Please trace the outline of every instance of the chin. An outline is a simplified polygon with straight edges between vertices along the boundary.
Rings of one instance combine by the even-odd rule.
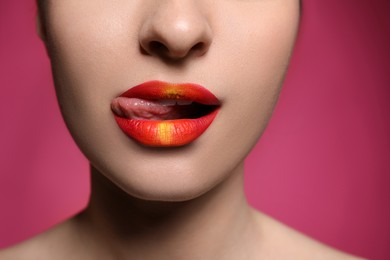
[[[145,164],[140,167],[132,167],[130,173],[127,167],[110,171],[104,170],[99,170],[98,175],[104,176],[125,193],[138,199],[151,201],[180,202],[191,200],[201,196],[213,189],[223,180],[224,175],[212,170],[207,170],[188,166],[183,161],[181,165],[178,163],[173,167],[168,164],[158,166],[149,164],[149,167],[145,167]],[[153,171],[149,168],[153,167]]]
[[[177,180],[177,179],[173,181],[171,180],[163,183],[147,182],[145,181],[141,183],[138,182],[132,185],[130,184],[125,185],[123,184],[118,184],[118,186],[126,193],[133,197],[143,200],[153,201],[168,202],[182,202],[192,200],[199,197],[203,195],[215,187],[211,184],[188,182],[183,180]]]
[[[159,189],[144,187],[137,187],[137,189],[131,189],[123,190],[129,195],[138,199],[150,201],[167,202],[183,202],[192,200],[197,198],[201,196],[206,193],[210,189],[206,189],[203,187],[191,187],[187,188],[169,187],[164,187],[164,189]]]

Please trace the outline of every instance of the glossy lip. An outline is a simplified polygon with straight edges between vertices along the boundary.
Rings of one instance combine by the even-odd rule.
[[[134,98],[149,100],[188,100],[205,105],[212,105],[218,107],[210,113],[204,116],[198,118],[190,119],[162,120],[132,119],[124,118],[114,114],[115,119],[118,125],[125,134],[133,139],[146,146],[163,147],[171,147],[182,146],[191,143],[204,133],[211,124],[219,111],[220,102],[212,93],[200,85],[189,83],[180,84],[172,83],[168,83],[160,81],[149,81],[131,88],[119,96],[121,97]]]

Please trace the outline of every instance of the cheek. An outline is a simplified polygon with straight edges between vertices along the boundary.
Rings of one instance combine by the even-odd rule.
[[[114,78],[116,73],[120,73],[121,66],[119,57],[127,54],[123,48],[123,39],[129,35],[124,30],[123,23],[109,7],[103,12],[94,11],[93,6],[83,6],[83,4],[76,4],[72,10],[72,1],[57,1],[54,7],[49,10],[49,50],[54,69],[55,77],[60,83],[66,82],[66,91],[63,89],[62,84],[58,85],[60,93],[64,92],[75,92],[75,98],[90,95],[93,89],[95,94],[99,87],[96,83],[97,76],[102,85],[109,82]],[[104,87],[109,89],[114,82]],[[104,88],[98,90],[104,90]]]
[[[232,27],[228,30],[221,31],[220,51],[218,52],[219,60],[223,60],[223,63],[215,63],[213,72],[227,77],[228,82],[225,83],[230,87],[223,89],[229,98],[224,112],[235,119],[238,124],[247,126],[247,133],[252,141],[254,136],[258,137],[265,126],[273,110],[275,104],[286,72],[293,47],[298,26],[299,18],[299,12],[297,8],[287,8],[289,11],[276,16],[265,14],[256,20],[252,17],[259,17],[253,15],[247,21],[237,20]]]
[[[124,57],[134,57],[137,49],[128,38],[134,38],[135,31],[125,25],[128,21],[117,11],[121,9],[112,4],[99,8],[90,1],[78,1],[68,0],[66,1],[56,1],[48,11],[49,52],[51,56],[54,77],[57,95],[64,118],[72,134],[83,150],[94,150],[98,142],[103,143],[102,147],[108,147],[102,139],[108,133],[116,130],[110,110],[110,103],[113,98],[123,91],[123,82],[128,82],[125,78],[130,76],[136,65],[128,62],[132,59]]]
[[[220,125],[215,125],[224,132],[219,142],[221,147],[226,150],[225,161],[233,162],[238,159],[242,159],[249,152],[263,132],[273,111],[282,84],[294,43],[299,21],[299,13],[298,8],[285,8],[289,10],[274,17],[277,11],[266,13],[261,16],[248,15],[247,20],[241,18],[236,21],[230,21],[235,18],[228,17],[224,22],[233,25],[229,28],[216,32],[215,40],[216,52],[210,54],[213,63],[209,78],[217,76],[224,81],[220,86],[226,98],[224,106],[220,114]],[[219,28],[223,28],[223,21]],[[225,139],[229,140],[228,145]],[[243,157],[238,158],[238,154]],[[253,17],[261,17],[256,19]]]

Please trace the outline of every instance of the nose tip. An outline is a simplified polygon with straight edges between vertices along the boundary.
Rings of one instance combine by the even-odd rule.
[[[144,53],[149,55],[176,60],[183,59],[190,56],[203,56],[208,50],[212,41],[212,33],[208,21],[196,7],[187,7],[175,5],[177,6],[159,6],[159,9],[145,21],[140,31],[139,38],[140,45]]]

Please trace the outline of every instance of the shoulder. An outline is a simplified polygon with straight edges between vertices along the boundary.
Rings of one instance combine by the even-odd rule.
[[[41,249],[40,248],[40,243],[38,238],[39,236],[30,239],[21,243],[12,246],[8,248],[2,249],[0,251],[0,259],[7,260],[14,260],[35,259],[43,259],[43,253]]]
[[[277,221],[272,218],[256,211],[255,216],[257,220],[259,229],[261,233],[269,251],[267,255],[271,255],[275,256],[270,259],[296,259],[325,260],[329,259],[338,260],[362,260],[364,259],[343,252],[321,243]]]
[[[67,244],[66,240],[68,240],[70,227],[70,223],[71,222],[67,221],[56,226],[50,229],[27,240],[20,243],[4,249],[0,249],[0,260],[13,260],[48,259],[57,259],[61,252],[58,253],[59,245],[63,244]]]

